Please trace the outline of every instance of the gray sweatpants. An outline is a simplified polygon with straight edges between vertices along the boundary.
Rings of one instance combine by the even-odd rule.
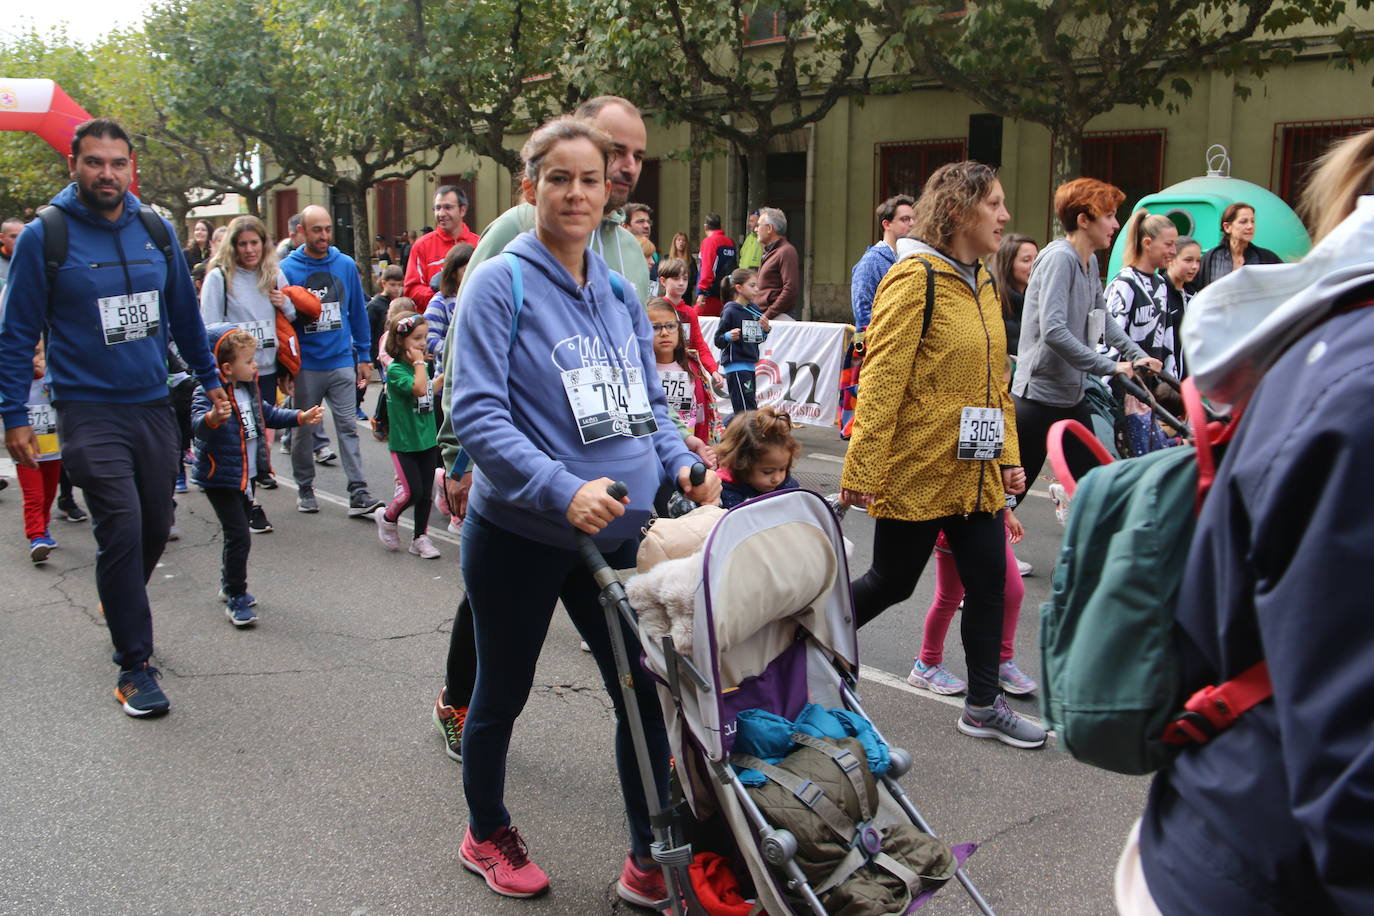
[[[356,369],[351,366],[332,370],[301,370],[295,381],[294,405],[297,410],[307,410],[326,401],[333,418],[339,452],[348,482],[347,488],[350,494],[367,488],[360,452],[360,444],[357,430]],[[313,436],[308,435],[292,436],[291,457],[294,477],[298,487],[313,487],[315,472]]]

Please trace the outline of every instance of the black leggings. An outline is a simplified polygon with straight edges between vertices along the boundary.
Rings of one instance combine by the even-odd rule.
[[[385,511],[385,518],[394,523],[408,506],[414,506],[414,529],[413,536],[417,538],[426,534],[432,503],[435,467],[438,460],[438,450],[435,446],[420,452],[391,452],[398,479],[402,487]]]
[[[1051,426],[1059,420],[1074,419],[1092,431],[1092,413],[1085,398],[1071,407],[1058,407],[1013,395],[1021,461],[1027,478],[1027,487],[1033,486],[1043,467],[1047,453],[1047,437]],[[1076,479],[1098,465],[1097,459],[1075,439],[1066,440],[1065,457]]]
[[[471,602],[465,594],[458,607],[450,637],[446,671],[446,701],[448,705],[457,708],[469,705],[475,683],[477,663],[474,625]]]
[[[873,565],[865,575],[851,584],[859,627],[865,625],[888,608],[907,599],[913,593],[941,530],[945,531],[966,591],[961,630],[969,679],[968,703],[975,706],[989,706],[999,694],[998,669],[1003,622],[1006,569],[1005,529],[1001,511],[994,514],[983,512],[918,521],[876,518],[873,548]]]
[[[251,500],[247,494],[236,489],[210,486],[205,488],[206,495],[218,518],[223,534],[221,585],[227,595],[236,596],[246,593],[247,564],[251,546],[250,516]]]

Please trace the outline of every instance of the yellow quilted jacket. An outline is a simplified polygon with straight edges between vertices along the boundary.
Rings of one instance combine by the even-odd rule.
[[[1006,340],[1000,305],[985,267],[977,266],[977,296],[953,267],[933,255],[907,257],[891,267],[876,291],[852,435],[842,475],[842,487],[877,496],[868,513],[875,517],[918,521],[978,511],[995,512],[1006,507],[1000,468],[1020,466],[1013,402],[1005,384]],[[968,407],[1001,407],[1005,418],[1004,454],[997,461],[963,460],[956,458],[961,410]],[[934,308],[925,339],[920,338],[926,301],[927,265],[934,266]]]

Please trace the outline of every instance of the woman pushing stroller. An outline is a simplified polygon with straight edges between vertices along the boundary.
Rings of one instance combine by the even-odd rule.
[[[463,779],[470,819],[459,857],[498,894],[526,898],[546,891],[549,879],[535,865],[502,800],[506,758],[513,727],[530,694],[536,664],[556,603],[560,599],[593,654],[616,710],[616,755],[632,840],[616,891],[629,902],[647,906],[665,895],[662,876],[650,857],[651,830],[598,589],[577,552],[573,529],[589,533],[613,568],[633,567],[638,534],[662,480],[677,479],[689,500],[709,504],[719,499],[720,483],[712,473],[695,488],[687,479],[696,460],[674,428],[656,375],[649,322],[640,304],[617,293],[603,258],[587,248],[587,239],[600,223],[610,187],[606,170],[613,142],[591,122],[565,117],[548,122],[524,146],[523,195],[536,209],[536,225],[474,271],[463,292],[451,417],[454,431],[477,465],[463,534],[462,567],[474,617],[479,672],[463,732]],[[667,794],[668,746],[660,709],[648,676],[634,682],[661,798]],[[623,503],[606,494],[612,479],[627,482],[630,496]]]
[[[1024,490],[1013,403],[1003,382],[1007,351],[1000,304],[982,260],[997,250],[1008,215],[1003,188],[991,167],[967,161],[943,166],[932,174],[918,200],[911,237],[898,243],[899,261],[888,272],[876,292],[861,390],[841,484],[842,502],[866,506],[875,523],[872,569],[852,584],[855,609],[860,627],[911,595],[939,534],[944,532],[967,590],[961,630],[969,675],[968,697],[956,727],[967,736],[996,739],[1021,749],[1042,747],[1046,732],[1010,710],[998,682],[1006,561],[1003,517],[1007,494]]]

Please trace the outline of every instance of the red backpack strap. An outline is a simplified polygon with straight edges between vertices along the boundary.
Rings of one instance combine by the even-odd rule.
[[[1266,661],[1260,661],[1237,676],[1219,685],[1205,687],[1193,694],[1185,704],[1184,711],[1164,727],[1161,739],[1164,743],[1174,745],[1203,744],[1232,725],[1241,715],[1272,696],[1273,692]]]
[[[1056,477],[1063,486],[1067,495],[1072,497],[1077,483],[1068,465],[1064,450],[1064,440],[1067,435],[1072,435],[1088,448],[1101,464],[1112,464],[1113,458],[1097,437],[1086,427],[1077,420],[1059,420],[1051,426],[1047,436],[1047,456]],[[1028,485],[1035,482],[1028,480]]]

